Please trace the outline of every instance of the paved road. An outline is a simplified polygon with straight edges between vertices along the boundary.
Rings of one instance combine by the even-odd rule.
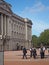
[[[37,59],[32,58],[34,57],[30,58],[29,54],[31,53],[28,51],[27,56],[28,54],[27,59],[22,59],[22,51],[5,51],[4,54],[4,65],[49,65],[49,56],[47,56],[43,59],[40,59],[40,56],[37,57]],[[46,55],[48,55],[48,52],[46,50]],[[39,51],[37,51],[38,53],[39,56]]]

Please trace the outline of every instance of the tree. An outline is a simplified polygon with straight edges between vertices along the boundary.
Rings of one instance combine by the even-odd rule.
[[[32,43],[34,47],[35,45],[35,48],[38,44],[38,37],[35,35],[33,35],[32,38]]]
[[[43,43],[43,45],[49,45],[49,29],[45,30],[43,30],[45,31],[41,33],[38,40],[39,40],[39,43]]]
[[[49,29],[45,29],[47,30],[43,30],[45,31],[41,33],[39,37],[38,37],[35,35],[32,36],[32,42],[33,46],[37,47],[41,45],[41,43],[46,46],[49,46]]]

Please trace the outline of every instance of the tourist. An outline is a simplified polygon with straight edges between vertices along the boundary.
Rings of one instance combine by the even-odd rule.
[[[37,54],[36,52],[36,49],[34,47],[33,52],[33,56],[35,60]]]
[[[41,48],[40,53],[41,59],[45,58],[44,57],[44,53],[43,48]]]
[[[47,48],[48,52],[48,57],[49,55],[49,48]]]
[[[26,56],[27,51],[25,47],[23,49],[23,59],[26,58],[27,60],[27,54]]]
[[[32,57],[33,53],[33,49],[31,47],[30,49],[30,59]]]

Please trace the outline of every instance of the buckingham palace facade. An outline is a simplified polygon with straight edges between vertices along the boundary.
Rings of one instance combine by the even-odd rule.
[[[11,5],[3,0],[0,0],[0,50],[4,50],[2,49],[7,50],[9,50],[22,49],[23,45],[24,46],[28,49],[31,47],[32,33],[32,21],[27,18],[23,18],[13,13],[11,9]]]

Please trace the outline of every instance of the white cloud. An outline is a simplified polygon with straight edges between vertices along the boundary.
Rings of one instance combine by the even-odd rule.
[[[46,23],[42,21],[37,21],[39,22],[33,21],[33,23],[32,30],[35,31],[36,31],[36,33],[40,34],[42,32],[46,29],[49,29],[49,23]]]
[[[23,14],[29,12],[30,13],[34,13],[39,12],[37,13],[44,11],[49,10],[49,6],[46,6],[40,2],[39,2],[35,4],[31,7],[27,7],[23,10]]]
[[[47,11],[48,10],[49,12],[49,6],[46,6],[40,2],[39,2],[35,4],[31,7],[27,7],[22,11],[21,15],[25,16],[29,15],[32,16],[34,14],[32,13],[37,13]],[[33,24],[32,29],[32,34],[33,34],[41,35],[39,34],[45,30],[45,29],[49,29],[49,23],[39,20],[40,21],[36,20],[38,21],[33,21],[32,19]],[[34,32],[35,32],[36,33],[34,33]]]

